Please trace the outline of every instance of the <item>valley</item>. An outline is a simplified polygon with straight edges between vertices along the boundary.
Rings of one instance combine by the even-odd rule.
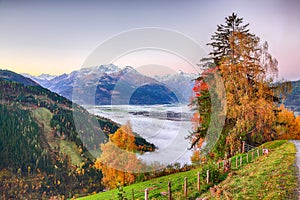
[[[191,130],[191,123],[190,121],[192,113],[187,105],[149,105],[145,106],[129,105],[117,105],[97,106],[85,105],[85,107],[90,113],[108,118],[121,124],[125,124],[128,120],[131,123],[133,131],[137,133],[151,143],[155,144],[157,148],[154,152],[148,152],[140,156],[139,156],[142,160],[148,162],[146,163],[157,162],[167,165],[173,163],[178,162],[182,165],[187,164],[191,164],[190,158],[192,153],[188,149],[190,144],[185,138]],[[168,118],[170,114],[178,116],[176,120]]]
[[[300,199],[300,70],[299,66],[300,28],[299,24],[300,1],[228,1],[74,1],[0,0],[0,200],[74,200],[78,199],[105,200],[237,200],[243,199],[258,200]]]
[[[15,181],[16,171],[21,170],[21,174],[27,174],[24,179],[29,176],[29,172],[40,178],[37,178],[27,184],[40,184],[44,187],[49,187],[49,191],[45,189],[46,195],[58,194],[64,194],[69,196],[102,191],[105,187],[98,181],[102,179],[102,172],[93,167],[95,159],[101,156],[100,144],[107,143],[111,135],[117,131],[121,126],[129,122],[135,137],[135,143],[138,148],[136,153],[137,159],[155,169],[144,168],[144,173],[148,174],[146,180],[151,177],[148,170],[159,170],[152,176],[161,176],[171,166],[170,171],[176,172],[181,166],[183,171],[193,168],[193,152],[189,150],[191,144],[186,136],[191,132],[193,113],[187,103],[193,82],[190,75],[180,74],[161,77],[154,79],[142,76],[129,67],[123,70],[111,65],[90,69],[84,69],[79,78],[75,78],[75,73],[56,77],[45,75],[40,78],[32,78],[34,81],[10,71],[0,71],[1,101],[4,119],[10,120],[14,117],[6,114],[11,111],[15,113],[20,111],[21,123],[13,126],[23,129],[22,133],[28,130],[34,130],[33,134],[23,148],[31,148],[31,153],[25,155],[21,162],[17,159],[10,159],[15,157],[20,159],[17,151],[11,149],[15,141],[7,138],[3,131],[0,135],[8,144],[1,143],[3,152],[12,152],[1,154],[3,160],[13,166],[8,172],[4,172],[8,177],[1,180],[8,182]],[[298,111],[298,82],[292,82],[294,86],[291,93],[284,102],[289,109]],[[38,85],[46,85],[50,89],[54,87],[68,99]],[[170,83],[177,81],[183,84],[189,84],[182,88]],[[13,191],[4,186],[7,195],[13,196]],[[25,116],[29,116],[31,121],[27,122],[23,128],[23,122]],[[20,184],[13,189],[18,191],[25,190]],[[92,104],[87,104],[93,96],[97,101]],[[90,180],[90,186],[78,186],[84,184],[86,180]],[[34,190],[31,194],[38,198],[39,192]],[[57,187],[61,180],[65,181],[63,187]],[[29,159],[31,154],[35,156],[34,160]],[[159,100],[157,94],[163,94]],[[54,181],[54,185],[50,185],[49,181]],[[77,101],[72,103],[68,98]],[[95,95],[89,96],[93,90]],[[58,81],[52,85],[51,81]],[[68,173],[74,175],[67,177]],[[73,96],[67,96],[69,92]],[[107,70],[110,66],[112,71]],[[155,97],[156,101],[150,100]],[[90,79],[92,73],[94,78]],[[98,100],[104,102],[99,104]],[[138,80],[136,83],[131,80]],[[99,74],[99,70],[104,70]],[[140,79],[136,77],[144,77]],[[98,82],[94,83],[99,78]]]

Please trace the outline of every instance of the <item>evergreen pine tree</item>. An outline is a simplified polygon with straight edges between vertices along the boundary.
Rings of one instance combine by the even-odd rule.
[[[204,141],[209,144],[207,131],[215,124],[211,121],[216,118],[210,108],[212,99],[213,100],[217,97],[218,91],[211,82],[210,77],[214,77],[213,73],[219,73],[223,79],[226,96],[226,107],[227,113],[224,127],[219,139],[213,150],[216,153],[227,151],[230,156],[240,150],[241,139],[253,144],[258,144],[276,138],[276,132],[274,131],[275,115],[274,111],[279,100],[274,92],[274,78],[277,74],[277,60],[270,55],[267,43],[260,44],[259,38],[253,34],[249,33],[248,24],[243,25],[243,18],[240,18],[234,13],[225,19],[225,24],[217,25],[217,30],[211,38],[212,42],[207,44],[213,47],[210,60],[204,58],[204,62],[203,72],[196,82],[195,89],[195,98],[193,103],[196,108],[196,117],[193,119],[198,126],[194,127],[194,132],[188,137],[192,143],[192,147],[200,148]]]
[[[257,39],[254,34],[249,33],[249,28],[248,30],[249,23],[243,25],[243,18],[239,18],[236,13],[231,13],[233,14],[225,18],[225,24],[223,24],[217,25],[217,30],[214,35],[213,34],[211,38],[212,42],[207,44],[208,45],[213,47],[213,51],[208,54],[213,57],[212,58],[214,62],[215,65],[218,66],[223,58],[229,56],[233,59],[233,62],[235,62],[239,59],[241,55],[238,55],[238,49],[240,48],[239,35],[244,35],[253,40],[248,42],[248,45]]]

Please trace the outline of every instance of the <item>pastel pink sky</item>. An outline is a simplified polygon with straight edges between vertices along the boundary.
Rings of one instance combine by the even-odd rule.
[[[279,60],[279,77],[289,80],[300,80],[300,38],[300,3],[296,0],[267,0],[263,1],[255,0],[247,1],[233,0],[227,1],[221,0],[211,1],[207,0],[201,1],[192,0],[188,1],[160,1],[156,0],[152,1],[137,0],[125,1],[120,0],[106,1],[98,1],[90,0],[84,1],[76,0],[72,1],[64,0],[43,1],[31,0],[26,1],[16,0],[0,0],[0,68],[12,70],[21,73],[30,73],[36,75],[43,73],[56,75],[73,71],[80,68],[89,55],[99,44],[118,33],[132,29],[146,27],[160,27],[175,30],[193,39],[209,53],[210,48],[206,46],[215,30],[217,25],[224,23],[224,18],[234,12],[243,17],[245,22],[250,22],[250,31],[260,37],[262,41],[268,41],[271,54]],[[188,70],[188,66],[170,57],[156,56],[153,62],[158,65],[174,66],[172,70]],[[115,62],[120,65],[140,66],[147,61],[142,58],[133,59],[128,57]],[[199,52],[199,60],[204,56]]]

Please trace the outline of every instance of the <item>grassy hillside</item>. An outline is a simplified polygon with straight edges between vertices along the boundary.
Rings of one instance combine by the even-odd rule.
[[[202,197],[209,197],[212,199],[274,199],[278,200],[281,199],[298,199],[296,191],[297,185],[298,187],[296,174],[297,170],[295,164],[295,157],[296,149],[293,143],[289,142],[282,143],[283,142],[278,141],[265,144],[264,146],[271,149],[271,153],[267,156],[261,156],[254,162],[245,166],[242,168],[230,174],[227,179],[217,186],[220,196],[213,196],[209,193],[203,194]]]
[[[251,160],[251,156],[249,156],[250,163],[242,166],[235,170],[235,156],[232,160],[232,171],[225,180],[218,185],[218,192],[221,199],[295,199],[295,189],[297,186],[297,179],[295,175],[296,169],[294,165],[296,149],[292,143],[284,141],[275,141],[261,145],[272,150],[269,155],[257,157],[257,153],[253,154],[256,156],[252,162]],[[219,199],[210,195],[210,192],[207,192],[209,188],[212,184],[207,185],[203,179],[201,179],[201,192],[197,192],[197,175],[198,171],[204,171],[200,168],[189,171],[175,174],[158,178],[148,181],[131,185],[124,188],[127,198],[131,200],[132,194],[132,190],[134,190],[135,199],[144,199],[144,189],[149,188],[149,199],[167,199],[167,195],[162,195],[168,191],[167,185],[170,180],[172,183],[173,199],[187,199],[183,197],[183,181],[186,176],[188,180],[188,199],[194,199],[201,196]],[[118,189],[109,191],[86,197],[79,199],[86,200],[100,200],[117,199]],[[246,154],[240,154],[239,156],[243,156],[244,164],[246,160]]]
[[[160,194],[168,191],[168,181],[172,181],[172,190],[178,193],[182,192],[184,177],[187,177],[188,181],[188,185],[191,187],[196,188],[197,176],[199,169],[195,169],[187,172],[183,172],[170,175],[139,183],[124,187],[127,199],[132,197],[132,188],[134,191],[134,195],[136,199],[144,199],[144,191],[147,187],[149,190],[149,195],[150,199],[166,199],[166,197]],[[78,199],[87,200],[104,200],[117,199],[118,190],[116,189],[94,195],[86,197],[80,198]],[[197,192],[193,191],[189,191],[193,197]]]
[[[36,120],[40,125],[43,124],[43,130],[40,134],[42,138],[43,142],[44,142],[48,143],[51,149],[55,149],[54,148],[59,146],[61,148],[60,149],[59,153],[63,154],[68,155],[70,156],[70,160],[73,166],[74,165],[78,165],[78,167],[83,160],[78,151],[78,148],[75,142],[71,141],[64,140],[58,139],[60,138],[51,137],[53,130],[51,126],[51,119],[53,118],[53,114],[48,109],[44,108],[37,108],[32,110],[33,115]]]

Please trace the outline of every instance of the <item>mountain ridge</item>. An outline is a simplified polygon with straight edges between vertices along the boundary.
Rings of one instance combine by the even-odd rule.
[[[18,82],[26,86],[39,86],[39,84],[33,80],[29,78],[23,76],[12,71],[8,70],[4,70],[0,69],[0,79],[5,80],[11,81]]]
[[[180,103],[188,103],[192,95],[192,89],[194,84],[194,80],[198,75],[181,72],[177,74],[149,77],[156,81],[153,82],[162,84],[166,86],[170,91],[174,93]],[[108,66],[106,65],[102,65],[95,67],[92,71],[97,79],[97,70],[101,71],[101,76],[99,76],[99,80],[93,80],[99,82],[97,83],[103,86],[96,89],[108,92],[108,94],[103,93],[99,92],[100,94],[96,95],[100,102],[101,98],[98,96],[102,96],[102,98],[108,97],[104,102],[107,104],[116,103],[113,101],[109,97],[117,98],[115,94],[109,94],[110,91],[105,87],[114,87],[118,79],[113,79],[114,73],[120,72],[120,68],[112,64]],[[55,77],[49,82],[48,80],[46,84],[41,80],[37,80],[36,82],[43,86],[64,96],[71,98],[72,92],[72,85],[74,82],[72,78],[76,77],[76,71],[69,74],[63,74]],[[283,102],[285,106],[293,111],[299,116],[300,110],[300,80],[296,81],[291,81],[292,85],[292,91]],[[116,82],[114,84],[110,84],[107,82],[101,82],[106,79],[106,78]],[[91,73],[90,68],[84,68],[85,74]],[[134,68],[127,66],[127,71],[134,70]],[[130,100],[129,97],[127,97],[127,104]],[[118,93],[118,91],[114,91],[111,93]],[[104,75],[105,73],[109,75]],[[60,86],[63,85],[63,87]]]
[[[150,77],[140,73],[132,67],[128,66],[121,68],[112,64],[104,65],[88,68],[84,68],[74,71],[69,74],[63,74],[55,77],[45,83],[44,80],[40,80],[40,84],[49,89],[71,100],[74,100],[81,104],[94,104],[99,105],[122,104],[136,104],[141,105],[168,104],[182,102],[187,103],[191,95],[192,81],[188,80],[189,76],[185,77],[182,72],[177,76],[181,76],[181,79],[177,78],[176,81],[168,81],[165,82],[157,79],[157,77]],[[85,93],[83,92],[90,89],[90,93]],[[132,94],[139,93],[139,97]],[[173,82],[177,82],[177,85],[172,84]],[[185,91],[182,87],[186,87]],[[73,96],[74,92],[76,97]]]

